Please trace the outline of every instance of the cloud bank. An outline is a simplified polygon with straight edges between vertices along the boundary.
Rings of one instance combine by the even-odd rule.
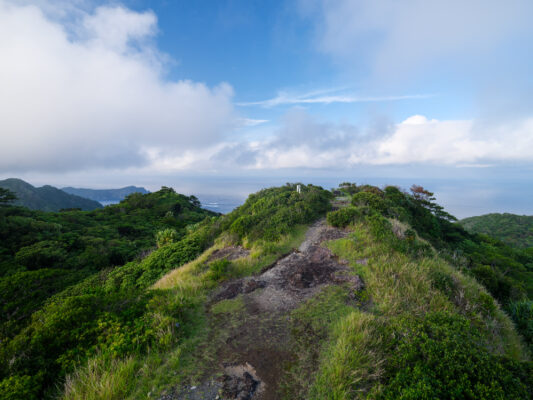
[[[533,163],[533,120],[531,116],[531,91],[523,90],[523,97],[503,82],[510,104],[489,105],[487,109],[509,109],[492,120],[437,120],[416,114],[399,123],[378,121],[366,127],[318,120],[302,109],[289,110],[280,120],[243,118],[234,111],[232,86],[224,82],[213,88],[198,82],[169,80],[165,74],[169,57],[159,51],[155,41],[158,32],[157,17],[150,11],[136,12],[119,5],[93,8],[84,0],[0,1],[0,136],[0,172],[91,170],[98,168],[161,172],[217,170],[232,173],[244,170],[298,168],[321,169],[345,169],[363,165],[414,165],[483,166],[501,163]],[[322,50],[351,64],[356,56],[369,61],[374,71],[397,77],[407,70],[411,73],[447,57],[468,59],[495,46],[502,46],[521,32],[528,32],[532,29],[527,18],[533,10],[533,3],[520,0],[505,2],[471,1],[427,2],[382,0],[378,1],[319,0],[305,3],[305,9],[319,18],[319,43]],[[282,105],[297,105],[394,101],[428,97],[424,95],[369,97],[340,94],[346,87],[303,94],[280,93],[275,98],[238,105],[257,105],[267,108]],[[516,108],[516,98],[524,106]]]
[[[233,90],[226,82],[211,88],[202,83],[167,80],[164,73],[167,57],[159,52],[154,41],[157,30],[157,17],[151,12],[135,12],[121,6],[100,7],[88,12],[80,8],[65,8],[67,15],[56,13],[57,9],[38,6],[0,0],[0,115],[0,133],[2,140],[0,151],[0,170],[7,171],[83,169],[99,166],[114,167],[138,166],[150,161],[149,152],[155,148],[161,154],[181,154],[213,142],[220,142],[236,122],[232,102]]]
[[[343,170],[356,168],[360,166],[412,166],[481,167],[527,163],[533,163],[533,118],[505,125],[501,124],[480,132],[473,120],[438,120],[415,114],[396,125],[387,121],[380,121],[364,126],[319,121],[305,110],[296,108],[288,112],[283,118],[280,125],[272,134],[263,140],[226,142],[203,150],[176,157],[165,157],[160,154],[154,155],[153,161],[159,170],[170,171],[197,169],[217,171],[295,169],[324,169]]]

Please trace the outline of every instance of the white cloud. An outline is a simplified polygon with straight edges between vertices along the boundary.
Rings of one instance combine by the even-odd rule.
[[[338,95],[323,95],[317,96],[313,94],[294,95],[284,92],[279,92],[277,96],[270,99],[257,101],[236,103],[240,106],[259,106],[267,108],[275,107],[281,105],[321,104],[344,103],[361,103],[382,102],[386,102],[428,98],[434,96],[429,94],[409,95],[374,96]]]
[[[445,121],[429,120],[421,116],[414,116],[397,125],[396,129],[392,135],[375,143],[375,160],[365,159],[360,160],[376,164],[392,164],[425,163],[441,165],[449,165],[482,166],[492,162],[533,162],[533,154],[530,150],[533,146],[533,118],[523,120],[518,124],[497,126],[481,133],[476,130],[472,121]],[[356,156],[352,161],[359,161]]]
[[[268,139],[261,142],[232,144],[220,148],[211,159],[228,166],[255,169],[306,168],[315,169],[342,169],[355,167],[359,165],[401,165],[475,167],[485,167],[503,163],[533,162],[533,119],[525,119],[518,123],[496,126],[480,132],[472,120],[455,120],[441,121],[427,118],[421,115],[414,115],[382,132],[369,132],[367,128],[320,122],[302,110],[292,110],[285,117],[280,128]]]
[[[251,127],[256,126],[269,122],[269,120],[260,119],[242,118],[237,121],[244,126],[246,126]]]
[[[0,169],[4,171],[80,169],[97,166],[123,167],[151,162],[144,149],[157,148],[160,154],[179,155],[191,150],[222,141],[226,132],[237,124],[232,102],[233,90],[228,84],[222,83],[214,88],[187,80],[171,81],[164,77],[166,56],[160,53],[152,40],[157,31],[157,17],[151,12],[135,12],[121,6],[111,7],[100,7],[90,12],[78,8],[59,19],[37,6],[0,0],[0,135],[3,143],[0,149]]]

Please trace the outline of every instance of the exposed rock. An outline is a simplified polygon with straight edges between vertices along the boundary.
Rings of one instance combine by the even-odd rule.
[[[226,400],[249,400],[253,398],[255,394],[261,392],[264,388],[264,387],[254,368],[248,362],[242,365],[228,366],[225,369],[225,373],[217,380],[223,384],[220,393],[220,398]]]
[[[243,280],[238,280],[225,284],[219,292],[213,298],[215,302],[218,301],[228,299],[232,299],[234,298],[243,292]]]
[[[219,395],[224,399],[279,400],[279,384],[285,364],[292,362],[294,355],[290,346],[290,311],[296,308],[303,302],[311,298],[328,285],[344,285],[349,286],[353,300],[357,300],[357,292],[363,288],[363,282],[344,261],[337,258],[323,245],[324,241],[346,237],[349,233],[341,229],[328,227],[324,219],[310,227],[301,246],[261,271],[258,275],[235,280],[223,284],[211,297],[212,303],[241,296],[245,307],[242,316],[240,314],[235,325],[217,348],[215,358],[223,362],[223,375],[216,380],[220,387]],[[212,373],[221,372],[216,366]],[[216,257],[222,256],[217,252]]]
[[[242,376],[228,375],[223,375],[221,379],[222,384],[221,397],[223,399],[234,400],[232,399],[243,400],[250,400],[252,397],[256,389],[259,382],[253,379],[252,375],[245,371]]]
[[[264,288],[267,284],[263,281],[259,281],[254,279],[251,279],[245,283],[243,291],[245,293],[250,293],[260,288]]]

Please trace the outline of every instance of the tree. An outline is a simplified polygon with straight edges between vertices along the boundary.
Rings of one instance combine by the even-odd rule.
[[[16,200],[17,200],[17,196],[13,192],[8,189],[4,188],[0,188],[0,206],[6,206],[10,203]]]
[[[169,228],[157,232],[156,237],[156,243],[158,248],[160,248],[168,244],[174,243],[178,238],[178,234],[176,230]]]
[[[433,192],[430,192],[421,186],[413,184],[410,189],[413,197],[416,202],[423,207],[431,211],[436,217],[450,221],[455,221],[458,219],[450,214],[444,211],[443,207],[434,202],[436,199]]]

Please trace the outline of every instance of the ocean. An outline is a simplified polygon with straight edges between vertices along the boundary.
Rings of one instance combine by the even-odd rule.
[[[398,178],[367,178],[347,177],[341,178],[319,177],[307,177],[298,179],[282,177],[181,177],[178,182],[176,178],[165,180],[165,185],[173,187],[177,192],[187,195],[195,195],[200,201],[204,208],[224,214],[228,213],[240,205],[244,203],[249,194],[254,193],[264,188],[283,185],[288,182],[319,185],[326,189],[336,188],[342,182],[347,181],[359,184],[370,184],[382,187],[389,185],[395,185],[407,191],[412,184],[421,185],[429,191],[434,192],[438,203],[444,207],[446,211],[460,219],[466,217],[496,212],[501,213],[507,212],[522,215],[533,215],[533,181],[529,178],[468,179],[459,176],[458,179]],[[157,190],[157,186],[145,186],[152,190]],[[106,206],[115,202],[100,202]]]

